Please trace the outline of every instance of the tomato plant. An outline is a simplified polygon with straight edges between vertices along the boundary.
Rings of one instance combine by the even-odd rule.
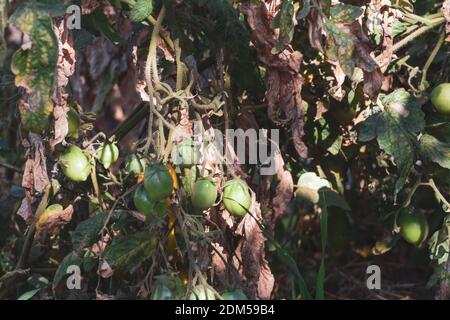
[[[245,215],[249,209],[251,204],[251,197],[248,188],[247,184],[243,181],[238,179],[233,180],[229,181],[224,185],[223,196],[223,202],[228,212],[233,215],[240,217]]]
[[[192,194],[192,202],[194,206],[199,209],[203,210],[207,209],[211,207],[215,204],[217,196],[217,188],[215,184],[212,180],[208,178],[198,180],[195,184]]]
[[[91,166],[87,157],[80,148],[74,145],[70,145],[60,156],[60,162],[64,173],[67,177],[73,181],[77,182],[86,181],[89,175],[91,170]]]

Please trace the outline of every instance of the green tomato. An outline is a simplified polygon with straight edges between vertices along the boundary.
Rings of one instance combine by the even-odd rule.
[[[197,164],[199,157],[194,141],[190,139],[184,139],[176,148],[176,153],[175,164],[181,166],[179,167],[187,168]]]
[[[115,162],[117,161],[119,155],[119,151],[117,146],[116,143],[114,143],[104,142],[98,149],[96,153],[96,157],[103,166],[107,169]]]
[[[419,211],[413,212],[406,208],[401,210],[398,219],[397,224],[400,228],[400,233],[405,240],[410,243],[419,246],[427,238],[429,230],[428,222],[424,214]]]
[[[140,185],[135,191],[133,198],[134,205],[138,210],[146,216],[147,222],[149,222],[153,220],[156,215],[158,218],[162,218],[167,215],[168,209],[166,203],[163,201],[156,202],[156,203],[149,200],[147,192],[143,185]]]
[[[70,107],[68,113],[67,112],[68,128],[68,137],[75,138],[75,139],[79,137],[78,128],[79,130],[80,122],[80,118],[77,112],[74,108]]]
[[[234,216],[241,217],[245,215],[250,207],[251,203],[251,196],[248,190],[246,182],[240,179],[234,179],[225,183],[223,194],[223,199],[224,205],[227,211]]]
[[[160,164],[153,164],[146,169],[144,175],[144,186],[147,192],[148,197],[150,201],[156,202],[164,199],[171,195],[173,188],[173,181],[172,177],[167,169],[164,165]]]
[[[147,160],[144,158],[142,158],[135,154],[134,154],[126,158],[125,167],[126,172],[136,175],[142,174],[144,171],[147,165]]]
[[[81,149],[74,145],[70,145],[64,152],[60,157],[60,161],[64,174],[70,179],[75,182],[86,181],[91,171],[91,167],[88,159]]]
[[[152,295],[151,299],[154,300],[171,300],[173,297],[172,291],[165,285],[162,283],[158,283]]]
[[[194,185],[192,196],[192,202],[195,208],[203,210],[207,209],[213,206],[216,201],[217,197],[217,187],[211,179],[207,178],[200,178]]]
[[[222,298],[225,300],[248,300],[247,296],[244,294],[242,290],[238,289],[237,290],[231,291],[226,292],[222,293]]]
[[[198,285],[193,288],[191,293],[189,297],[189,300],[216,300],[214,292],[207,286],[199,285]]]
[[[450,83],[442,83],[433,89],[431,93],[431,101],[435,107],[438,112],[444,115],[450,115]]]

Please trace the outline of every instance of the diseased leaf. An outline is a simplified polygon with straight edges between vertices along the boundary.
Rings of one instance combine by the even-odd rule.
[[[52,28],[52,23],[50,14],[44,10],[40,10],[32,4],[25,4],[15,11],[11,18],[11,22],[21,31],[29,36],[31,40],[31,44],[27,44],[14,53],[12,60],[11,69],[16,77],[15,80],[16,85],[24,87],[27,93],[26,97],[21,100],[19,104],[19,108],[23,124],[27,129],[38,133],[43,131],[48,126],[48,117],[53,110],[53,103],[51,99],[54,90],[55,80],[56,63],[58,55],[58,45],[57,40]]]
[[[98,240],[99,236],[98,234],[103,226],[106,216],[104,213],[100,213],[88,219],[83,221],[79,224],[75,230],[72,235],[72,243],[74,251],[78,252],[85,247],[92,245]]]
[[[289,44],[292,40],[294,29],[294,6],[291,0],[284,0],[281,5],[281,9],[280,9],[272,22],[272,28],[279,28],[279,35],[277,40],[275,44],[275,48],[272,49],[272,53],[274,54],[284,49],[285,46]]]
[[[147,232],[139,232],[134,234],[128,235],[121,238],[115,238],[109,246],[105,250],[105,259],[112,268],[124,269],[129,271],[138,264],[149,258],[154,252],[156,248],[156,244],[157,240]]]
[[[413,165],[415,157],[415,134],[425,128],[424,114],[420,107],[422,103],[403,89],[399,89],[386,96],[381,96],[380,100],[384,107],[383,111],[372,114],[361,124],[359,140],[366,143],[376,137],[380,147],[382,149],[394,157],[394,162],[399,171],[399,176],[395,188],[395,195],[401,190]]]
[[[350,23],[357,19],[363,14],[363,10],[359,7],[353,5],[347,4],[339,4],[330,8],[330,13],[331,19],[333,22],[340,23]]]
[[[151,0],[138,0],[133,7],[131,12],[130,13],[130,19],[137,22],[141,21],[145,19],[152,13],[153,7],[153,1]]]
[[[445,168],[450,169],[450,144],[445,143],[440,141],[434,137],[425,133],[420,139],[420,151],[423,156],[430,159]]]

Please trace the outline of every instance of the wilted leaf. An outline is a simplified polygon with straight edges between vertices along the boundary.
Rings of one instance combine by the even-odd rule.
[[[446,41],[450,41],[450,0],[445,0],[442,6],[442,11],[446,20],[446,24],[445,29],[447,35],[446,40]]]
[[[46,153],[44,145],[42,138],[38,135],[30,132],[29,135],[29,139],[22,142],[26,150],[25,155],[26,160],[24,172],[22,180],[22,185],[30,194],[34,195],[35,192],[42,193],[46,187],[49,183],[47,171],[46,160]]]
[[[145,19],[152,13],[153,7],[153,1],[151,0],[138,0],[134,5],[130,14],[130,16],[131,20],[136,21],[141,21]]]
[[[157,239],[147,232],[139,232],[134,234],[129,235],[119,238],[115,238],[106,249],[104,258],[114,270],[114,268],[124,269],[128,271],[130,270],[138,264],[149,258],[154,252],[156,248]]]
[[[36,238],[43,240],[53,235],[57,234],[62,226],[70,222],[72,218],[73,210],[73,206],[69,204],[65,209],[61,210],[46,210],[40,217],[36,225]]]
[[[420,151],[423,156],[430,159],[445,168],[450,169],[450,144],[445,143],[438,140],[434,137],[425,133],[420,139]]]
[[[394,161],[399,171],[399,177],[396,184],[395,195],[401,190],[413,165],[415,157],[415,143],[414,134],[422,130],[425,126],[424,115],[420,107],[422,103],[403,89],[399,89],[386,96],[381,96],[381,101],[384,107],[383,111],[372,114],[362,123],[359,133],[359,140],[363,142],[368,142],[376,137],[381,148],[394,157]]]

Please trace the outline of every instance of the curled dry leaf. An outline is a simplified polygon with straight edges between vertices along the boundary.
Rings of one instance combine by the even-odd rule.
[[[42,138],[38,135],[30,132],[28,139],[24,139],[22,143],[25,149],[25,168],[23,176],[22,185],[29,196],[34,197],[35,193],[42,193],[49,182],[47,171],[45,152],[44,144]]]
[[[56,235],[59,231],[61,227],[71,221],[74,209],[72,205],[70,205],[62,210],[48,211],[44,212],[39,219],[36,224],[36,233],[35,238],[43,241],[51,236]]]
[[[273,53],[278,39],[278,34],[271,27],[272,22],[278,11],[280,1],[266,1],[259,4],[245,4],[241,5],[240,10],[247,16],[247,20],[251,30],[252,40],[262,64],[266,67],[266,97],[268,105],[268,114],[270,119],[275,123],[279,125],[289,125],[292,132],[293,142],[298,154],[303,157],[307,157],[307,148],[302,139],[304,133],[303,128],[304,124],[303,119],[303,112],[301,94],[303,79],[300,73],[300,68],[303,57],[301,53],[292,49],[290,45],[286,46],[285,49],[278,53]]]
[[[294,189],[294,184],[293,179],[291,173],[284,168],[285,163],[280,152],[277,152],[274,158],[276,169],[276,174],[278,182],[275,192],[275,196],[272,201],[273,211],[269,225],[273,227],[276,220],[282,216],[285,212],[292,198]]]
[[[250,299],[258,298],[259,299],[269,299],[271,295],[274,285],[274,278],[267,261],[265,257],[264,244],[266,240],[256,219],[261,223],[262,219],[260,205],[256,200],[255,192],[252,192],[252,204],[250,208],[251,215],[247,213],[236,229],[236,234],[242,236],[240,244],[240,252],[236,251],[236,255],[240,255],[239,259],[242,263],[242,273],[245,279],[248,294]]]
[[[445,0],[442,6],[442,11],[446,20],[446,24],[445,29],[447,35],[446,40],[446,41],[450,42],[450,0]]]

